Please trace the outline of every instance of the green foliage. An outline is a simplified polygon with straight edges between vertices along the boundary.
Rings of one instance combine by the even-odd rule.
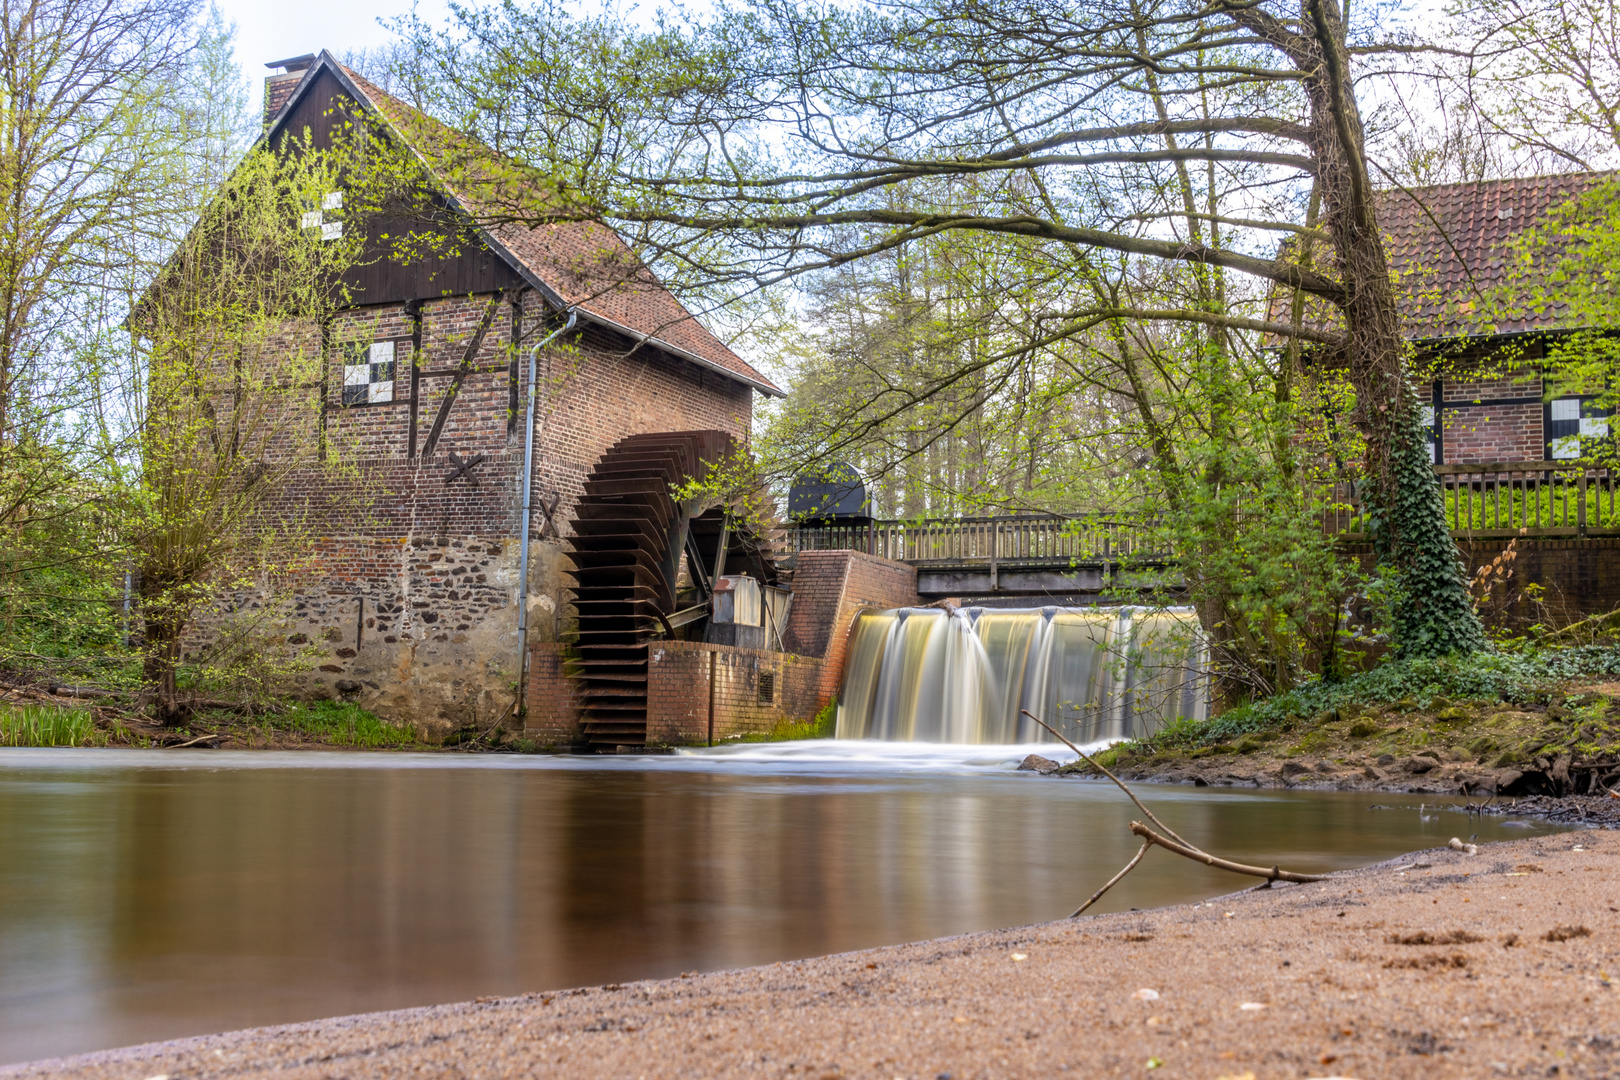
[[[1313,670],[1334,669],[1339,641],[1339,611],[1354,582],[1354,565],[1342,557],[1320,523],[1331,507],[1333,489],[1319,462],[1295,455],[1296,401],[1276,393],[1235,395],[1219,390],[1220,373],[1193,369],[1180,385],[1160,392],[1156,405],[1167,418],[1178,415],[1175,472],[1144,475],[1137,480],[1172,509],[1153,530],[1162,538],[1149,549],[1180,554],[1183,580],[1199,615],[1223,697],[1273,693],[1289,688]],[[1209,417],[1219,407],[1227,430],[1220,439],[1200,430],[1192,418]]]
[[[1372,484],[1369,523],[1382,572],[1388,579],[1386,616],[1397,657],[1431,657],[1472,652],[1485,647],[1485,633],[1468,590],[1461,558],[1447,528],[1444,503],[1429,460],[1425,433],[1414,400],[1406,393],[1396,405],[1403,410],[1390,450],[1390,479],[1387,485]]]
[[[1515,703],[1541,703],[1550,699],[1567,680],[1620,674],[1620,646],[1606,645],[1513,654],[1483,650],[1469,654],[1394,660],[1337,682],[1317,680],[1280,695],[1241,705],[1209,721],[1180,721],[1133,745],[1135,751],[1216,744],[1268,729],[1283,728],[1330,712],[1347,719],[1357,707],[1401,703],[1414,709],[1421,706],[1442,710],[1453,700],[1485,700]]]
[[[108,742],[107,734],[97,729],[89,710],[46,705],[0,706],[0,746],[25,747],[102,746]]]
[[[400,748],[418,745],[415,728],[389,724],[355,704],[330,701],[319,701],[306,705],[300,705],[272,718],[271,725],[286,730],[314,736],[333,745],[373,748]]]

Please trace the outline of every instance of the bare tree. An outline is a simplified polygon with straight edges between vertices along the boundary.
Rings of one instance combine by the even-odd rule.
[[[553,5],[467,11],[443,34],[416,27],[417,63],[434,74],[432,112],[505,155],[499,166],[467,141],[443,140],[491,222],[602,219],[631,237],[679,286],[734,292],[897,250],[944,232],[1025,238],[1081,268],[1111,252],[1143,266],[1165,262],[1236,275],[1311,303],[1247,314],[1221,309],[1217,274],[1183,304],[1143,310],[1121,294],[1082,289],[1048,335],[1080,334],[1106,320],[1173,321],[1311,342],[1322,361],[1348,370],[1381,560],[1402,579],[1395,631],[1401,650],[1421,654],[1474,648],[1483,641],[1427,462],[1367,160],[1355,82],[1369,60],[1392,48],[1371,24],[1352,29],[1336,0],[1120,0],[1078,8],[1041,1],[976,5],[914,0],[851,10],[801,8],[790,0],[772,0],[710,26],[638,34],[608,20],[574,21]],[[1132,185],[1180,170],[1243,170],[1249,199],[1240,213],[1229,198],[1214,219],[1198,204],[1141,214]],[[973,178],[993,194],[976,206],[893,206],[895,188]]]

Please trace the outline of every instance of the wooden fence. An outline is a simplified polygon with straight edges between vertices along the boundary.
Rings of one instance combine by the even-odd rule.
[[[1443,495],[1448,528],[1456,538],[1548,537],[1620,534],[1620,508],[1617,504],[1617,478],[1611,469],[1572,462],[1510,462],[1434,466],[1435,476]],[[1328,530],[1351,542],[1367,539],[1365,515],[1358,494],[1345,484],[1335,494],[1335,505],[1325,524]]]

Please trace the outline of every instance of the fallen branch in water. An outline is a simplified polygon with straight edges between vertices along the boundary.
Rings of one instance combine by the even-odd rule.
[[[1105,884],[1100,888],[1078,909],[1069,918],[1077,918],[1091,906],[1097,902],[1100,898],[1140,862],[1152,845],[1151,841],[1144,841],[1138,852],[1127,865]]]
[[[1247,875],[1265,878],[1271,881],[1281,880],[1296,883],[1309,883],[1324,880],[1326,875],[1313,875],[1282,871],[1278,867],[1266,868],[1237,863],[1211,855],[1199,849],[1181,844],[1158,834],[1139,822],[1132,821],[1129,831],[1144,838],[1145,845],[1156,845],[1188,858],[1216,868]]]
[[[209,733],[184,742],[169,744],[165,744],[163,748],[173,749],[186,748],[203,743],[210,743],[228,737],[223,733]]]
[[[1167,835],[1160,835],[1138,821],[1131,822],[1130,831],[1143,838],[1143,845],[1126,866],[1098,890],[1070,918],[1077,917],[1094,904],[1141,861],[1150,847],[1157,846],[1198,862],[1223,870],[1267,879],[1267,883],[1280,880],[1296,883],[1308,883],[1324,880],[1325,875],[1312,875],[1283,871],[1276,867],[1266,868],[1237,863],[1211,855],[1183,839],[1156,817],[1123,781],[1055,729],[1028,710],[1019,711],[1049,732],[1119,787],[1144,814]]]
[[[1039,724],[1095,768],[1101,772],[1123,791],[1151,821],[1171,837],[1190,848],[1194,847],[1180,837],[1153,814],[1118,777],[1070,741],[1053,727],[1047,724],[1028,710],[1020,710],[1022,714]]]

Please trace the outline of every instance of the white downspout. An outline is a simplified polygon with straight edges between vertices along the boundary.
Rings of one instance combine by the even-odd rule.
[[[519,608],[518,623],[520,661],[515,714],[520,732],[526,725],[527,679],[529,667],[529,657],[527,645],[528,629],[529,558],[532,509],[533,448],[536,420],[536,402],[537,398],[536,367],[539,352],[575,326],[578,314],[576,309],[570,307],[565,325],[540,340],[530,351],[528,370],[528,395],[525,446],[525,458],[522,476],[522,500],[520,538],[520,578],[518,604]]]

